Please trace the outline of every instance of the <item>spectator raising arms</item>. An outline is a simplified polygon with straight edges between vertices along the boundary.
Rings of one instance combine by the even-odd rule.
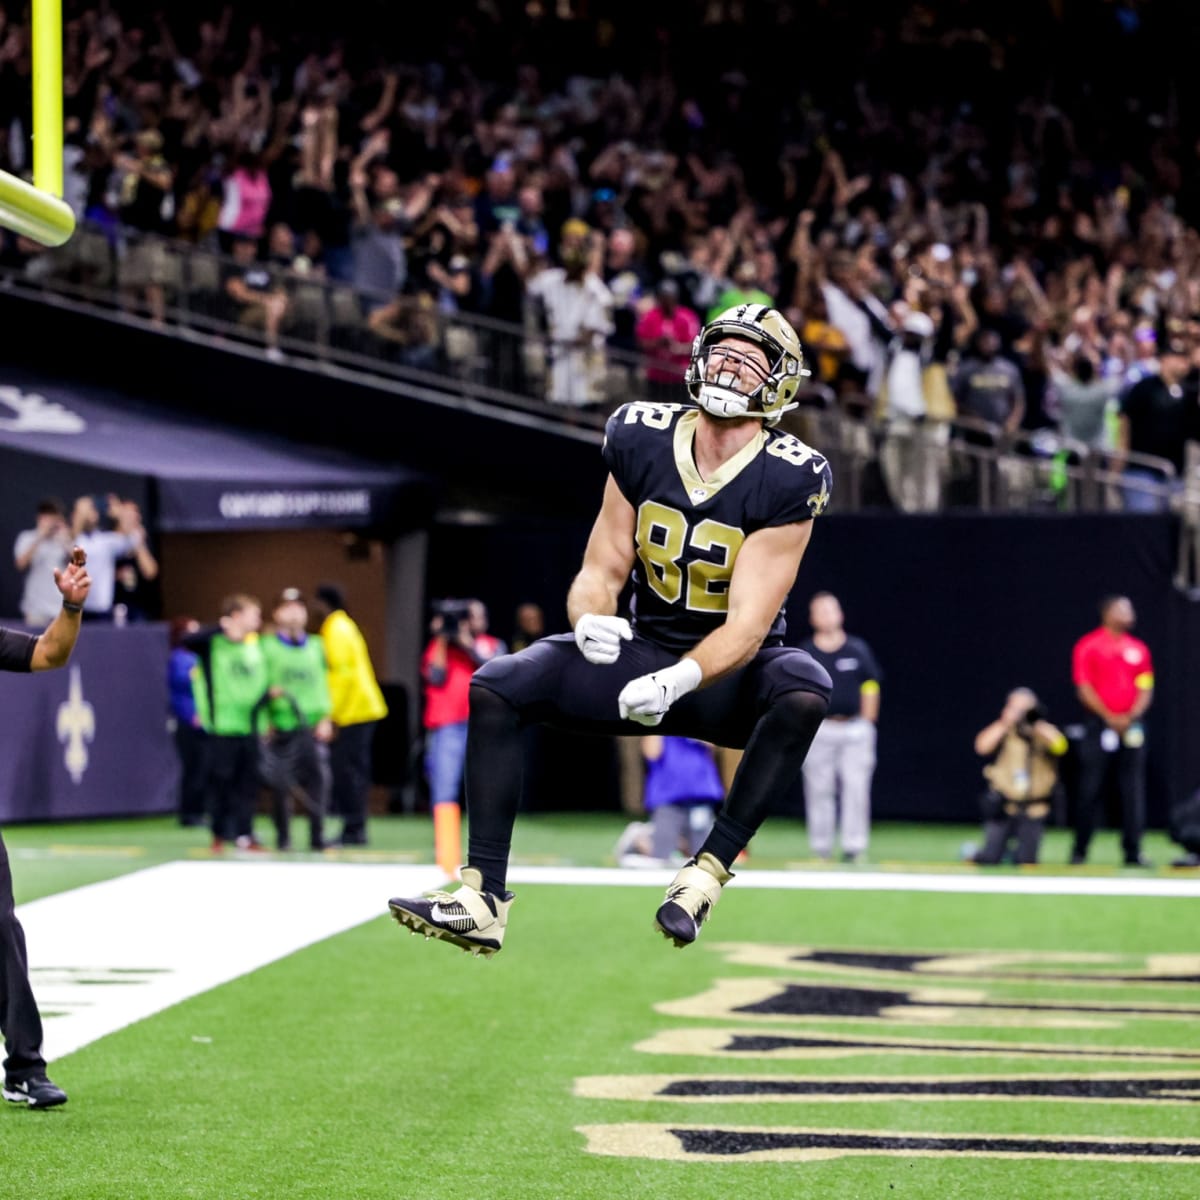
[[[679,305],[710,316],[738,302],[778,304],[814,352],[819,379],[860,411],[876,411],[895,340],[912,314],[934,322],[925,353],[944,410],[952,377],[963,415],[1020,430],[1093,428],[1095,403],[1059,374],[1086,359],[1120,393],[1161,372],[1160,349],[1182,346],[1189,376],[1200,371],[1200,175],[1193,161],[1197,132],[1186,65],[1171,48],[1194,44],[1198,21],[1191,5],[1039,5],[1033,38],[1023,9],[930,1],[919,8],[862,0],[850,21],[834,6],[805,7],[804,36],[823,50],[799,90],[792,86],[795,7],[685,0],[653,10],[653,62],[642,53],[645,10],[617,0],[598,13],[576,4],[536,5],[518,21],[500,4],[434,7],[401,38],[381,27],[371,5],[339,10],[336,33],[305,9],[223,10],[215,20],[181,6],[150,14],[143,4],[84,0],[68,12],[63,36],[67,193],[92,235],[51,256],[14,234],[0,240],[0,262],[12,271],[108,288],[115,255],[119,301],[163,322],[180,272],[162,235],[237,254],[242,261],[221,294],[278,358],[282,322],[295,321],[301,347],[321,322],[299,318],[292,277],[248,276],[271,229],[270,267],[305,257],[318,275],[357,288],[359,300],[331,293],[337,346],[372,349],[430,371],[490,361],[495,383],[572,409],[608,403],[641,384],[623,353],[642,345],[636,326],[664,278],[679,285]],[[1144,389],[1126,409],[1134,441],[1090,446],[1128,468],[1126,504],[1161,505],[1162,482],[1195,435]],[[0,48],[0,86],[27,91],[28,24],[10,13]],[[482,351],[450,319],[478,312],[513,325]],[[16,109],[2,153],[18,173],[31,163],[29,119]],[[752,70],[710,71],[731,44],[756,46]],[[515,342],[542,318],[549,343],[522,351]],[[1049,98],[1047,63],[1071,63]],[[934,488],[922,486],[900,506],[927,508]],[[893,448],[919,449],[920,439],[898,431]],[[1164,462],[1122,462],[1121,454],[1148,454]],[[657,362],[645,383],[659,392]]]
[[[84,620],[112,620],[117,566],[121,559],[134,555],[144,576],[151,578],[157,575],[157,563],[147,546],[147,536],[136,504],[128,502],[105,503],[111,513],[116,512],[116,529],[104,530],[100,528],[100,514],[95,498],[86,494],[76,499],[72,510],[71,527],[73,541],[87,553],[92,583],[84,609]]]
[[[22,617],[27,625],[45,627],[61,606],[61,597],[52,573],[66,564],[71,545],[71,532],[67,526],[61,502],[47,498],[37,505],[34,528],[19,533],[14,545],[14,561],[17,570],[25,576],[21,602]]]

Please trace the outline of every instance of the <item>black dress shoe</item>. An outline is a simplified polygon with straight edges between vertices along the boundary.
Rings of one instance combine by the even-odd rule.
[[[1153,868],[1153,863],[1143,855],[1139,854],[1132,857],[1126,857],[1123,864],[1125,867],[1148,868]]]

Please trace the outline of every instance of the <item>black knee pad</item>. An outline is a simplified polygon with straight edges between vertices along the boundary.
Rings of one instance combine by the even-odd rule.
[[[483,684],[472,682],[469,691],[470,720],[474,724],[483,724],[496,727],[516,727],[519,723],[519,715],[517,709],[502,695]]]
[[[807,739],[824,718],[828,708],[827,698],[815,692],[798,690],[786,693],[773,702],[764,719],[770,722],[777,736]]]

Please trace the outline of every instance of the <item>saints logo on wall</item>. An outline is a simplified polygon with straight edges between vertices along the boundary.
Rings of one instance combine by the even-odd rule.
[[[96,728],[94,707],[84,699],[81,669],[76,665],[72,665],[69,674],[68,699],[58,706],[56,721],[56,736],[65,746],[63,762],[74,784],[81,783],[89,762],[88,743],[94,740]]]

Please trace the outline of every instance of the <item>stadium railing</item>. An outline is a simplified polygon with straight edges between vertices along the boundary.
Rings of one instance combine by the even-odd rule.
[[[590,352],[554,344],[533,305],[520,325],[439,307],[405,296],[390,340],[371,328],[370,315],[398,297],[357,291],[348,284],[270,264],[272,285],[287,292],[288,306],[277,345],[295,367],[332,363],[362,373],[420,385],[600,431],[608,414],[622,402],[650,398],[645,357],[609,346]],[[1200,463],[1186,487],[1171,462],[1151,456],[1094,449],[1045,430],[1010,435],[998,426],[963,416],[926,429],[938,459],[939,506],[995,511],[1118,512],[1140,496],[1148,509],[1180,511],[1200,531]],[[54,294],[140,325],[152,319],[145,288],[155,284],[163,290],[162,328],[267,349],[261,314],[250,314],[227,294],[226,281],[248,269],[230,258],[184,241],[84,221],[68,244],[31,255],[22,267],[4,267],[0,281],[9,288]],[[838,509],[860,509],[872,495],[871,473],[890,434],[888,424],[874,421],[869,397],[836,397],[830,389],[814,384],[801,393],[801,410],[785,419],[786,427],[828,454],[838,481]],[[574,405],[550,401],[554,394],[574,399]]]

